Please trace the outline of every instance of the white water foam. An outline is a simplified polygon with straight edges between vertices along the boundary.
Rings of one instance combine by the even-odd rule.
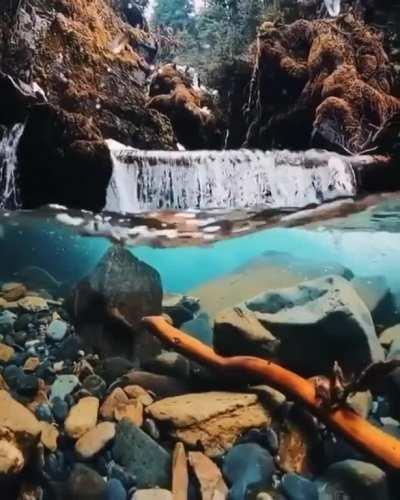
[[[107,193],[106,210],[123,213],[134,213],[158,209],[198,209],[227,208],[233,209],[244,208],[300,208],[313,204],[318,204],[340,198],[353,196],[357,193],[354,173],[349,161],[345,157],[325,151],[310,150],[305,152],[273,151],[266,152],[245,150],[229,151],[176,151],[172,152],[136,150],[110,140],[108,144],[113,162],[113,172]]]
[[[18,188],[17,183],[17,148],[24,130],[24,124],[19,123],[6,130],[0,142],[0,209],[9,209],[18,208],[19,204]]]

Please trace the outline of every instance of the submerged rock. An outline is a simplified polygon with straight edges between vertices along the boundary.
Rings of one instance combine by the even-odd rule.
[[[249,394],[222,392],[211,392],[207,393],[188,394],[171,398],[166,398],[147,407],[146,411],[158,422],[168,423],[171,435],[191,447],[201,445],[208,456],[216,456],[231,448],[239,436],[251,428],[263,427],[270,422],[270,416],[259,402],[257,396],[253,394]]]
[[[276,468],[272,457],[268,451],[256,444],[242,444],[236,446],[229,451],[224,459],[222,470],[225,477],[230,487],[229,496],[230,500],[242,500],[250,497],[250,494],[255,496],[256,493],[272,486],[272,478]]]
[[[276,356],[279,361],[293,370],[304,374],[311,375],[331,372],[334,361],[338,361],[346,373],[359,372],[370,363],[383,360],[384,354],[377,337],[372,319],[368,310],[348,281],[338,276],[329,276],[302,283],[292,288],[269,291],[245,302],[245,306],[254,313],[259,322],[281,341]]]
[[[67,483],[67,494],[69,498],[76,500],[105,500],[106,484],[102,477],[94,470],[82,464],[76,464],[72,471]]]
[[[141,324],[142,317],[148,315],[156,315],[161,313],[162,290],[160,275],[155,269],[138,259],[126,248],[116,245],[108,250],[90,275],[79,283],[74,292],[71,301],[71,311],[76,323],[77,332],[81,337],[88,350],[96,352],[105,357],[110,356],[123,356],[128,358],[136,365],[143,362],[161,352],[160,344],[154,336],[149,334]]]
[[[168,487],[170,482],[170,475],[171,459],[168,453],[157,443],[146,434],[139,427],[126,420],[124,420],[117,425],[117,431],[112,451],[113,456],[115,461],[137,477],[137,484],[139,488],[164,487]]]

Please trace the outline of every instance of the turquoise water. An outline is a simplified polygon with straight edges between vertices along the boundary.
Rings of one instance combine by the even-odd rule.
[[[356,276],[383,276],[394,293],[400,292],[400,275],[398,271],[398,250],[400,246],[400,201],[390,200],[343,219],[338,219],[292,228],[276,227],[206,245],[162,248],[141,245],[129,247],[133,254],[159,271],[164,290],[183,293],[251,265],[262,259],[263,263],[290,269],[301,266],[306,274],[308,268],[312,277],[333,265],[345,266]],[[15,272],[26,266],[38,266],[48,271],[58,280],[69,283],[79,280],[93,268],[112,243],[106,237],[82,236],[76,228],[60,223],[50,216],[32,217],[22,214],[10,216],[0,216],[0,275],[2,279],[10,279]]]

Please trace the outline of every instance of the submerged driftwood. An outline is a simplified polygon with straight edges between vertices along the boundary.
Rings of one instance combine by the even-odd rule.
[[[347,406],[331,409],[321,406],[316,394],[315,387],[311,382],[292,372],[274,363],[255,357],[241,356],[225,358],[217,354],[209,347],[192,337],[173,327],[162,316],[144,317],[143,321],[158,338],[194,360],[221,371],[224,375],[228,376],[237,373],[259,377],[276,388],[305,404],[309,409],[326,423],[344,436],[352,443],[388,466],[400,470],[400,441],[369,423]]]

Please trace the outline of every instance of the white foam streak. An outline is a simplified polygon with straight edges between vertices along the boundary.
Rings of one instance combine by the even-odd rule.
[[[0,142],[0,209],[9,208],[18,208],[19,204],[19,200],[17,182],[17,148],[24,130],[24,124],[16,124],[7,130],[6,130]]]

